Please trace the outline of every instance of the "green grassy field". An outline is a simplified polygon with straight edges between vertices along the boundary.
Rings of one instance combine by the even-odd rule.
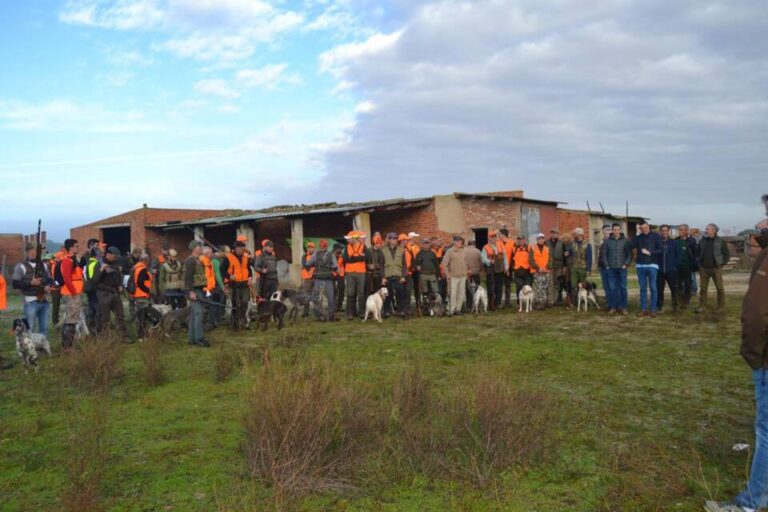
[[[390,320],[381,325],[345,321],[329,324],[307,322],[279,331],[232,333],[223,328],[210,334],[214,349],[189,348],[182,336],[163,345],[159,356],[165,367],[165,382],[153,387],[146,379],[139,345],[129,346],[120,362],[121,375],[105,392],[95,393],[72,385],[65,374],[63,356],[43,360],[40,372],[26,375],[20,365],[0,373],[0,487],[2,511],[59,510],[77,472],[77,460],[89,446],[82,446],[96,415],[104,422],[99,444],[97,491],[103,509],[116,511],[305,510],[363,511],[486,510],[532,511],[657,510],[700,510],[704,499],[730,497],[744,484],[749,453],[732,451],[734,443],[752,443],[753,404],[749,370],[738,354],[740,296],[729,296],[727,314],[720,318],[688,312],[645,319],[556,310],[521,315],[504,311],[473,318]],[[376,396],[388,396],[401,372],[417,369],[439,396],[442,389],[460,390],[484,375],[498,375],[510,386],[540,395],[549,419],[538,426],[548,446],[546,455],[524,464],[495,468],[493,482],[481,486],[467,478],[425,474],[417,468],[389,471],[395,462],[380,454],[368,454],[348,486],[277,499],[274,488],[251,478],[243,451],[245,415],[265,360],[290,365],[322,365],[337,380]],[[9,319],[19,315],[19,302],[14,299],[0,321],[2,356],[16,360]],[[228,354],[238,354],[232,376],[220,375]]]

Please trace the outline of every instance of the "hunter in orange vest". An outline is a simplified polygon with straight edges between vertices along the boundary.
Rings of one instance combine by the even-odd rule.
[[[355,316],[362,318],[364,313],[366,296],[365,294],[367,250],[365,245],[362,240],[366,237],[366,233],[359,231],[351,231],[344,237],[348,242],[341,256],[345,279],[345,286],[347,302],[346,305],[346,315],[348,320],[352,320]]]
[[[308,293],[312,291],[313,283],[313,278],[315,267],[310,266],[308,265],[315,251],[315,244],[312,242],[307,242],[306,249],[303,259],[300,273],[302,281],[302,289]]]

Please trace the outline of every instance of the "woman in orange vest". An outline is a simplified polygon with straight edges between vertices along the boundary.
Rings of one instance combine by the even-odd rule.
[[[530,265],[534,273],[534,282],[533,286],[534,294],[534,309],[545,309],[548,305],[548,292],[549,274],[551,266],[551,257],[549,249],[545,242],[545,236],[542,232],[537,235],[537,243],[531,248],[530,257]]]
[[[531,286],[533,282],[533,278],[530,269],[530,254],[529,248],[525,241],[524,237],[518,234],[513,253],[512,259],[514,279],[515,277],[517,299],[519,303],[519,296],[522,289],[526,285]]]

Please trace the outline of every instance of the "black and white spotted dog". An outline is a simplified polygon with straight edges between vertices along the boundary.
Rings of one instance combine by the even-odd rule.
[[[22,318],[13,320],[13,330],[15,335],[17,352],[23,363],[27,371],[30,367],[34,367],[36,372],[38,369],[38,353],[42,352],[47,355],[51,355],[50,343],[45,335],[31,332],[27,320]]]

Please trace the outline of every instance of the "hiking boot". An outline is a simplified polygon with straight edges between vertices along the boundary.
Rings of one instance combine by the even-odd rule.
[[[625,316],[629,314],[628,313],[627,309],[622,309],[621,308],[620,313]]]
[[[643,317],[647,316],[647,312],[645,311],[641,311],[637,313],[637,317]]]
[[[650,312],[648,316],[652,317],[650,318],[654,318],[658,315],[657,314],[656,312]]]
[[[616,309],[612,308],[608,310],[607,314],[609,315],[613,315],[617,313]]]

